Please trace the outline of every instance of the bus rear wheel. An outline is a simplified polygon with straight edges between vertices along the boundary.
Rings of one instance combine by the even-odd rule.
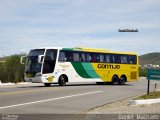
[[[63,75],[61,75],[59,79],[59,83],[58,81],[60,87],[61,86],[65,86],[66,84],[67,79],[66,81],[67,78]]]
[[[125,85],[126,81],[127,81],[126,77],[121,77],[118,82],[119,82],[119,85]]]

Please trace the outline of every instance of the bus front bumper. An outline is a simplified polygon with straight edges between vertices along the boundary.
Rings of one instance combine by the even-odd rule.
[[[25,77],[25,82],[40,83],[42,83],[42,78],[40,77],[29,78]]]

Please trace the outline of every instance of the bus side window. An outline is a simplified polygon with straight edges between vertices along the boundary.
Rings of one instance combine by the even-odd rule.
[[[112,54],[111,59],[112,57],[111,61],[112,63],[116,63],[116,59],[114,54],[113,56]]]
[[[65,54],[62,50],[61,52],[60,50],[59,61],[65,61],[66,59],[65,58]]]
[[[80,56],[79,61],[84,62],[86,61],[86,54],[85,53],[81,53]]]
[[[96,54],[96,62],[100,62],[100,58],[99,54]]]
[[[104,55],[103,54],[99,54],[100,62],[104,62]]]
[[[129,63],[132,64],[136,64],[137,60],[136,62],[136,56],[129,56]]]
[[[79,61],[79,53],[73,53],[73,61]]]
[[[96,54],[92,53],[91,56],[91,62],[97,62],[97,58]]]
[[[121,63],[120,55],[119,54],[115,54],[114,57],[115,63]]]
[[[87,55],[87,62],[91,62],[91,56],[88,52]]]
[[[109,55],[105,55],[105,62],[110,63],[111,61],[111,56]]]
[[[121,57],[120,55],[120,60],[122,64],[127,64],[128,62],[127,56],[122,55]]]
[[[66,61],[73,61],[73,53],[70,51],[66,51],[65,53],[66,59],[65,57]]]

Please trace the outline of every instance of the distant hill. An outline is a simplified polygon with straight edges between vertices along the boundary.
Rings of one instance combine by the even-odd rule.
[[[151,64],[160,65],[160,52],[156,52],[154,53],[150,53],[143,55],[139,56],[139,63],[140,65]]]

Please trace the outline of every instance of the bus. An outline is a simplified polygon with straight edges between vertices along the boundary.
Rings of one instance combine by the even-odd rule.
[[[86,48],[75,47],[75,48],[62,48],[55,47],[51,48],[47,47],[48,48],[42,48],[34,49],[30,50],[29,54],[26,56],[21,57],[21,63],[26,65],[25,66],[25,81],[27,82],[38,83],[42,83],[46,86],[50,86],[52,84],[57,83],[61,86],[65,86],[67,82],[94,82],[98,84],[103,83],[111,82],[112,84],[116,84],[123,85],[127,82],[136,81],[138,80],[138,65],[138,56],[136,53],[132,52],[116,52],[102,49]],[[23,58],[26,57],[26,59]]]

